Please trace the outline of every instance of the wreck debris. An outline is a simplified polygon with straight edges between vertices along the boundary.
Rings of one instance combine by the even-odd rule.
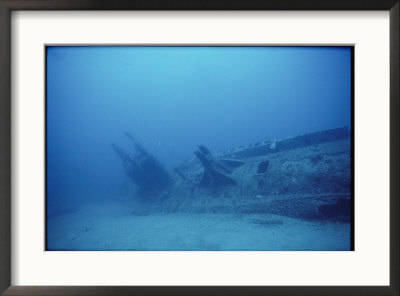
[[[342,127],[338,128],[300,135],[295,137],[278,140],[269,141],[262,144],[256,145],[249,145],[246,147],[240,147],[228,153],[225,153],[225,156],[231,158],[237,158],[241,159],[258,156],[287,151],[304,147],[348,139],[350,136],[350,130],[346,127]]]
[[[222,186],[231,185],[237,185],[236,181],[232,178],[228,176],[232,173],[233,169],[242,165],[243,164],[241,161],[232,159],[219,159],[215,158],[207,148],[201,145],[197,147],[200,149],[193,153],[197,156],[204,168],[204,172],[200,185],[204,187]]]
[[[269,166],[269,161],[267,160],[265,161],[263,161],[258,164],[257,174],[264,174],[267,170]]]
[[[251,213],[279,215],[309,220],[332,220],[344,222],[349,221],[353,212],[351,204],[352,198],[351,167],[351,135],[349,129],[344,127],[250,145],[219,152],[212,153],[204,146],[199,146],[195,152],[196,158],[188,159],[172,169],[171,176],[129,133],[125,134],[134,144],[134,153],[127,153],[113,143],[113,148],[123,161],[126,173],[132,181],[143,191],[149,192],[150,197],[155,196],[161,200],[165,199],[165,203],[157,204],[153,210],[158,212],[161,208],[167,211],[227,213],[247,214]],[[276,143],[275,147],[271,150],[271,143]]]
[[[134,143],[135,151],[130,155],[117,145],[113,143],[112,147],[116,153],[123,161],[125,172],[132,182],[134,182],[142,191],[150,193],[158,192],[162,192],[171,184],[171,178],[168,172],[163,167],[160,162],[145,150],[129,133],[125,132],[125,135]]]
[[[174,167],[174,172],[181,177],[183,181],[186,181],[187,179],[186,177],[178,167],[176,167],[175,169]]]

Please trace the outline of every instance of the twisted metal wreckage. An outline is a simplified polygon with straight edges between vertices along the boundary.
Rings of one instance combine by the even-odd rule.
[[[134,150],[129,154],[116,144],[112,144],[114,151],[122,159],[126,175],[139,188],[137,196],[142,196],[142,202],[157,199],[157,203],[145,207],[154,211],[172,211],[226,213],[269,213],[305,219],[318,220],[334,219],[348,222],[351,218],[352,208],[352,191],[351,136],[347,127],[311,133],[285,139],[264,142],[212,154],[205,146],[200,145],[194,153],[196,158],[183,162],[172,170],[168,170],[152,155],[147,152],[129,133],[124,133],[134,143]]]

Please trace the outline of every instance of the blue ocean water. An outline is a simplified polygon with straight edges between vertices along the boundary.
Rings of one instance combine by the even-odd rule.
[[[351,219],[332,219],[330,211],[320,211],[327,215],[326,219],[308,219],[291,214],[297,209],[266,211],[241,211],[250,196],[280,209],[286,199],[310,198],[318,193],[327,200],[335,195],[345,200],[351,192],[350,141],[319,148],[322,156],[302,158],[309,150],[296,150],[300,156],[284,154],[268,158],[269,164],[265,182],[254,189],[253,177],[237,179],[234,171],[230,176],[239,183],[231,186],[248,190],[238,190],[215,185],[197,192],[196,177],[189,183],[191,168],[187,169],[182,179],[174,173],[176,168],[195,159],[193,152],[202,144],[212,153],[270,140],[269,148],[274,149],[280,139],[342,127],[351,128],[351,77],[352,53],[350,47],[228,47],[86,46],[51,46],[47,48],[46,81],[46,176],[47,250],[351,250]],[[112,147],[113,142],[131,157],[135,157],[135,143],[143,147],[171,177],[169,186],[153,192],[144,192],[127,172],[125,163]],[[272,186],[267,182],[280,173],[290,177],[289,189],[269,190],[279,182],[279,176]],[[313,170],[323,177],[308,189],[299,186],[302,173],[307,181]],[[331,173],[343,160],[348,161],[333,178]],[[246,160],[241,169],[248,173],[252,166]],[[203,171],[196,162],[193,166],[193,174]],[[154,179],[152,170],[143,172],[146,178]],[[134,139],[134,143],[124,132],[128,132]],[[196,188],[185,191],[188,184]],[[273,163],[280,163],[279,168],[273,167]],[[320,182],[326,187],[316,188]]]

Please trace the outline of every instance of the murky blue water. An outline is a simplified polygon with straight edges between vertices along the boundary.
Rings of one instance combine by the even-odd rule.
[[[171,211],[167,200],[177,200],[176,188],[185,182],[174,175],[174,169],[186,160],[192,160],[198,145],[205,145],[212,153],[269,140],[272,148],[276,140],[339,127],[351,127],[351,48],[345,47],[90,47],[63,47],[53,46],[47,48],[47,125],[47,249],[52,250],[349,250],[351,246],[351,219],[309,220],[277,213],[256,213],[240,211],[241,204],[245,203],[247,196],[233,196],[220,202],[225,206],[231,202],[232,211],[208,212],[209,201],[201,196],[187,196],[196,207],[196,211],[187,206]],[[133,143],[123,132],[128,132],[172,176],[168,188],[149,193],[141,191],[124,170],[124,163],[111,146],[114,142],[131,156]],[[314,186],[311,193],[303,192],[299,196],[336,193],[347,195],[351,192],[336,188],[338,183],[351,184],[351,168],[348,164],[336,178],[331,188],[320,190]],[[332,152],[325,157],[327,171],[329,160],[333,166],[338,159],[327,159]],[[314,161],[307,165],[307,172],[312,172]],[[203,202],[205,210],[199,212],[197,204]],[[279,198],[285,196],[282,192],[272,193]],[[243,181],[244,186],[253,186],[251,181]]]

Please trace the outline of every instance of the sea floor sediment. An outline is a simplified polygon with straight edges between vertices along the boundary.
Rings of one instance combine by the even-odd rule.
[[[271,214],[258,214],[216,213],[154,212],[144,215],[139,215],[134,211],[135,203],[128,201],[118,203],[114,201],[100,203],[83,206],[76,210],[72,210],[48,217],[47,224],[47,250],[92,250],[161,251],[321,251],[325,250],[330,251],[350,250],[351,234],[351,224],[334,221],[312,221]]]

